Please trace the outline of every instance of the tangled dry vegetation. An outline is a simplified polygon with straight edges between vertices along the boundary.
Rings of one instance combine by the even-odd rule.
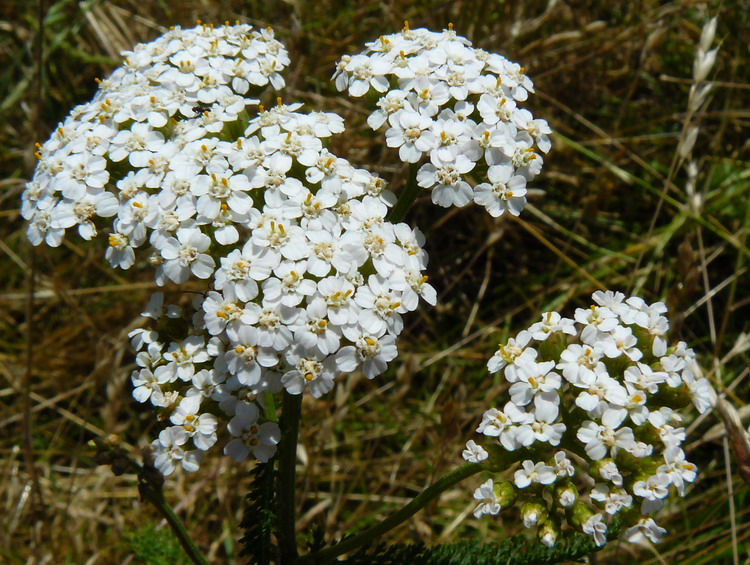
[[[493,219],[480,207],[442,210],[421,199],[407,219],[427,233],[431,280],[439,291],[439,306],[422,309],[408,320],[396,369],[372,381],[349,378],[322,400],[306,399],[299,466],[302,532],[318,524],[337,536],[404,502],[458,462],[463,444],[488,404],[506,392],[483,368],[498,343],[547,309],[571,312],[598,288],[618,289],[668,303],[673,321],[672,336],[690,342],[719,392],[742,410],[750,393],[748,374],[748,219],[750,215],[748,37],[750,16],[743,2],[612,2],[366,1],[271,2],[209,1],[60,1],[3,3],[0,8],[0,334],[0,500],[6,519],[0,522],[0,561],[10,563],[181,563],[180,551],[151,508],[140,504],[134,475],[118,476],[94,463],[90,439],[116,433],[134,455],[154,435],[153,418],[131,399],[129,377],[134,361],[126,338],[153,287],[150,271],[117,273],[105,264],[101,247],[71,243],[54,250],[29,248],[19,213],[19,195],[34,166],[33,142],[43,140],[74,104],[89,99],[99,78],[119,64],[119,51],[158,35],[165,25],[240,19],[258,26],[272,25],[292,56],[284,98],[345,115],[349,132],[346,146],[331,149],[392,179],[395,188],[406,173],[365,125],[366,112],[337,94],[328,79],[339,56],[409,21],[413,27],[444,28],[448,22],[477,45],[523,63],[538,89],[533,113],[546,119],[558,134],[524,216]],[[686,499],[664,510],[660,521],[671,533],[658,547],[611,544],[598,557],[602,562],[719,563],[748,559],[748,493],[717,417],[710,415],[687,423],[692,441],[687,450],[702,472]],[[196,540],[214,562],[241,563],[237,541],[248,469],[216,454],[197,474],[169,478],[165,491]],[[460,539],[504,537],[519,528],[511,519],[474,521],[469,485],[461,485],[395,532],[392,541],[441,542]],[[715,81],[704,110],[688,112],[693,59],[703,23],[718,14],[719,56],[709,80]],[[699,129],[692,153],[684,153],[686,135],[696,125]]]

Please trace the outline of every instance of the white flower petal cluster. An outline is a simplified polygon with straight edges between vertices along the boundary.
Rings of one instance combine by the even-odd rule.
[[[111,228],[107,258],[113,266],[127,269],[135,263],[134,249],[149,242],[160,250],[172,280],[184,279],[191,274],[204,279],[214,268],[202,252],[206,242],[196,231],[209,226],[221,243],[236,241],[231,224],[244,221],[253,201],[242,191],[251,188],[240,169],[229,167],[227,138],[247,120],[246,107],[259,101],[248,96],[270,85],[278,89],[285,85],[280,73],[290,63],[287,53],[270,28],[258,31],[247,25],[201,26],[191,29],[174,28],[150,43],[137,45],[133,51],[123,53],[126,63],[101,82],[93,100],[75,108],[47,142],[38,146],[36,172],[22,195],[22,215],[29,223],[27,234],[33,244],[61,245],[66,230],[74,227],[85,241],[94,238],[106,219]],[[190,232],[177,234],[178,227]]]
[[[291,176],[286,181],[306,194],[295,199],[266,187],[264,207],[258,213],[255,229],[244,245],[221,258],[212,279],[212,290],[194,299],[194,311],[183,315],[173,306],[162,312],[160,297],[153,299],[148,315],[160,321],[181,319],[189,334],[177,340],[164,322],[160,331],[136,330],[132,335],[141,368],[133,372],[134,397],[169,413],[173,427],[153,443],[158,468],[165,474],[172,472],[178,460],[187,471],[197,470],[202,454],[216,443],[219,423],[223,420],[232,439],[224,445],[224,453],[241,462],[250,455],[265,462],[274,454],[280,431],[275,423],[263,421],[262,400],[265,393],[286,392],[320,397],[331,390],[337,377],[360,369],[369,380],[385,371],[389,362],[397,356],[396,339],[403,328],[402,315],[416,308],[420,297],[433,305],[437,296],[422,273],[427,261],[422,233],[403,224],[392,224],[384,219],[388,207],[372,186],[379,179],[336,158],[342,174],[342,192],[332,196],[320,186],[313,193],[308,174],[305,184]]]
[[[543,314],[541,320],[500,346],[488,363],[490,373],[500,372],[509,384],[509,399],[503,407],[486,410],[477,431],[492,442],[468,445],[463,455],[468,462],[492,461],[494,456],[522,463],[496,502],[504,508],[508,505],[510,486],[514,498],[538,512],[542,500],[549,525],[537,531],[543,543],[554,543],[564,523],[592,536],[598,545],[605,544],[607,527],[614,515],[623,514],[630,540],[646,536],[655,542],[663,532],[649,516],[661,508],[671,489],[683,497],[686,485],[695,479],[698,468],[687,460],[681,446],[686,437],[679,410],[692,403],[701,414],[715,403],[715,392],[697,364],[694,353],[683,341],[669,347],[667,340],[668,322],[664,303],[648,304],[641,299],[610,291],[594,292],[592,306],[577,309],[572,320],[553,312]],[[487,513],[489,496],[483,494],[484,505],[477,514]],[[523,521],[539,525],[540,521],[525,517]],[[477,454],[490,452],[483,460]]]
[[[533,91],[533,85],[522,67],[497,54],[473,48],[468,40],[459,36],[450,28],[439,33],[421,29],[409,29],[408,24],[400,33],[384,36],[369,44],[364,53],[343,57],[337,65],[333,79],[338,89],[356,98],[371,94],[378,96],[377,108],[367,119],[373,130],[384,128],[388,147],[397,148],[402,161],[412,163],[426,161],[417,172],[418,185],[431,191],[433,203],[444,207],[465,205],[472,201],[483,206],[494,218],[506,212],[517,216],[526,204],[527,185],[542,169],[543,157],[551,148],[549,124],[519,106]],[[484,179],[478,184],[471,179]]]
[[[133,376],[133,383],[149,382],[151,393],[135,391],[136,399],[150,399],[155,406],[169,410],[179,409],[180,399],[201,396],[213,415],[224,412],[230,439],[223,451],[239,462],[250,455],[264,462],[273,454],[280,435],[276,423],[265,422],[256,401],[267,392],[305,393],[320,397],[331,390],[340,375],[358,370],[371,379],[385,371],[389,362],[397,356],[396,338],[403,329],[402,315],[416,308],[421,298],[434,305],[437,295],[423,274],[427,261],[422,233],[404,224],[392,224],[385,219],[391,199],[382,180],[329,153],[312,133],[310,116],[287,109],[265,112],[247,128],[259,127],[253,139],[239,138],[236,147],[247,141],[248,147],[228,153],[227,161],[244,165],[244,178],[263,178],[251,207],[245,212],[249,236],[214,264],[204,244],[208,236],[195,227],[183,227],[157,245],[162,259],[156,272],[180,283],[192,275],[210,279],[213,288],[196,300],[195,312],[184,319],[193,329],[183,341],[168,341],[168,334],[148,346],[162,352],[152,356],[153,362]],[[160,457],[166,449],[172,462],[159,468],[167,474],[177,453],[160,439],[153,444]],[[215,434],[208,440],[192,435],[185,436],[199,452],[216,442]]]
[[[97,235],[97,220],[112,218],[106,257],[113,266],[127,269],[136,263],[135,249],[149,244],[157,284],[204,280],[209,289],[194,300],[193,312],[183,313],[175,306],[163,308],[163,295],[156,293],[144,314],[158,322],[159,330],[138,329],[131,334],[139,368],[132,373],[135,400],[151,403],[170,424],[153,443],[157,467],[166,475],[179,466],[188,471],[197,469],[204,453],[220,441],[226,454],[239,461],[251,456],[264,462],[274,455],[281,434],[272,414],[265,414],[263,399],[266,393],[310,394],[317,398],[330,391],[339,375],[359,370],[370,380],[384,371],[397,354],[396,339],[405,325],[401,316],[416,309],[421,299],[435,305],[436,293],[423,273],[428,260],[421,231],[385,220],[394,199],[383,180],[326,150],[327,138],[344,131],[343,118],[328,112],[299,112],[301,104],[278,105],[249,113],[246,108],[258,102],[245,97],[252,87],[284,86],[279,72],[289,61],[270,29],[257,31],[242,25],[174,30],[126,55],[126,64],[106,80],[91,103],[77,108],[40,151],[36,174],[24,194],[24,216],[31,221],[28,234],[33,243],[60,244],[67,228],[77,225],[85,240]]]

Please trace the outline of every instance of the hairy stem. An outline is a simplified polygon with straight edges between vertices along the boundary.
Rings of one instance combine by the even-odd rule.
[[[421,189],[417,183],[416,177],[418,168],[416,164],[410,164],[409,166],[407,182],[396,203],[389,215],[388,220],[393,223],[401,222],[416,199]]]
[[[404,507],[376,525],[329,548],[300,557],[294,565],[322,565],[331,561],[341,554],[351,551],[363,545],[368,544],[405,521],[446,490],[461,481],[485,469],[482,465],[474,463],[466,463],[443,477],[423,491]]]
[[[280,424],[281,432],[278,454],[279,461],[277,490],[278,500],[279,530],[279,547],[282,565],[294,562],[298,555],[296,541],[295,518],[295,508],[296,456],[299,426],[301,417],[302,394],[294,395],[284,391]]]

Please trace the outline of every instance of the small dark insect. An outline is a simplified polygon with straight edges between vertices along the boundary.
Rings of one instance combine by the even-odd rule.
[[[212,106],[212,104],[207,104],[199,102],[198,104],[192,107],[192,110],[194,114],[194,117],[197,117],[201,115],[205,112],[210,110]]]

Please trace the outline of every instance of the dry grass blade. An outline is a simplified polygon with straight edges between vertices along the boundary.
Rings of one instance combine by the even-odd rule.
[[[716,410],[724,425],[729,443],[731,447],[733,455],[733,459],[740,475],[745,482],[750,486],[750,436],[742,424],[741,418],[737,410],[725,398],[719,398],[716,405]]]

